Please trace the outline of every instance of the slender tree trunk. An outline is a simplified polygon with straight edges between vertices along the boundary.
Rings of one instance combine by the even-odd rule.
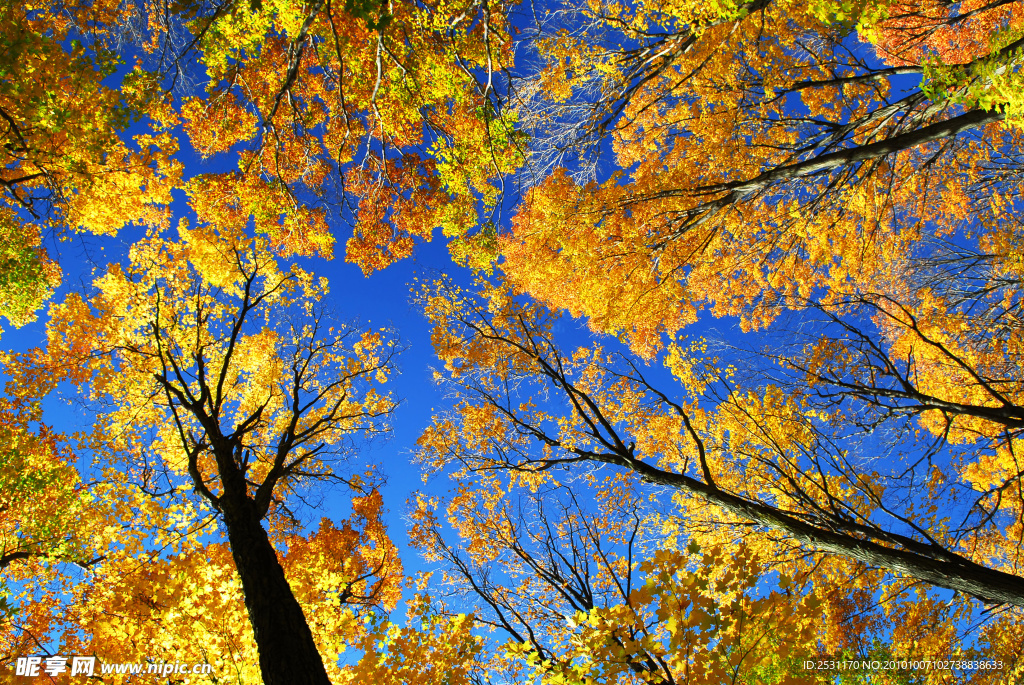
[[[786,534],[803,544],[827,552],[844,556],[904,576],[916,578],[938,586],[967,594],[989,603],[1024,607],[1024,578],[975,563],[948,550],[910,541],[916,549],[888,547],[879,541],[886,535],[883,530],[846,532],[821,528],[793,517],[772,506],[725,492],[714,486],[682,474],[663,470],[629,456],[592,454],[592,458],[630,469],[649,481],[690,492],[740,517]]]
[[[968,130],[1003,120],[1006,114],[1000,109],[987,110],[974,109],[948,119],[872,143],[821,155],[768,170],[751,179],[724,183],[717,186],[709,186],[708,189],[730,189],[731,193],[726,197],[737,200],[752,192],[762,189],[771,183],[809,176],[850,164],[871,160],[933,142],[953,137]]]
[[[331,685],[300,604],[295,598],[253,502],[247,498],[234,498],[232,503],[222,500],[225,523],[232,553],[241,581],[246,606],[258,648],[260,667],[265,685]]]

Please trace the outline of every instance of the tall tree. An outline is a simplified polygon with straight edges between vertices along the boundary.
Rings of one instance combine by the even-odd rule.
[[[266,683],[328,682],[325,668],[300,605],[289,584],[268,531],[293,532],[299,524],[292,510],[305,485],[325,480],[347,482],[358,490],[366,487],[357,476],[346,478],[334,468],[349,450],[350,437],[380,431],[395,402],[374,387],[390,374],[398,348],[385,331],[362,331],[352,326],[330,327],[320,300],[326,293],[326,284],[295,267],[283,269],[262,238],[251,238],[222,227],[205,224],[191,230],[182,226],[177,241],[155,236],[135,244],[125,267],[115,265],[95,282],[96,294],[88,301],[74,294],[52,309],[50,346],[35,359],[57,378],[88,385],[90,398],[110,405],[100,416],[104,433],[118,437],[113,445],[129,457],[129,472],[138,476],[159,465],[173,484],[182,478],[224,527],[259,651],[260,668]],[[389,576],[398,565],[386,536],[377,542],[383,556],[365,573]]]
[[[332,659],[347,641],[360,642],[348,605],[391,607],[400,566],[380,523],[378,498],[367,476],[344,478],[334,469],[351,435],[374,433],[394,404],[368,387],[387,378],[396,348],[386,335],[327,326],[324,283],[279,261],[297,254],[331,257],[339,218],[357,225],[348,256],[369,272],[410,253],[414,237],[427,237],[440,225],[450,237],[474,232],[479,211],[497,207],[503,178],[515,160],[511,122],[503,117],[499,79],[512,54],[504,4],[286,2],[64,5],[42,10],[23,3],[7,8],[0,105],[4,114],[6,206],[1,208],[0,305],[16,324],[28,319],[58,282],[60,271],[40,247],[47,230],[84,230],[109,236],[126,224],[145,224],[155,231],[133,246],[126,264],[112,265],[88,299],[72,295],[52,308],[48,349],[19,359],[9,370],[25,381],[17,391],[23,399],[43,398],[60,380],[79,384],[101,413],[91,449],[103,469],[133,492],[107,501],[121,514],[162,507],[164,514],[139,527],[159,543],[154,550],[137,531],[112,544],[120,552],[89,571],[96,588],[77,587],[82,609],[92,597],[139,619],[123,632],[104,621],[90,644],[112,646],[119,637],[158,645],[156,625],[184,633],[190,587],[179,576],[199,568],[196,555],[209,554],[221,579],[238,572],[266,682],[324,681],[337,673]],[[323,525],[315,536],[304,536],[293,510],[304,483],[321,479],[350,482],[363,509],[359,526]],[[175,158],[180,139],[204,157],[229,156],[237,170],[189,177]],[[199,228],[166,240],[171,188],[185,187]],[[193,634],[251,656],[245,637],[198,621]],[[201,541],[210,512],[225,528],[232,557]],[[204,611],[236,611],[237,591],[206,601]],[[294,559],[306,548],[308,567],[276,556],[286,548]],[[290,589],[284,571],[301,576],[296,590]],[[198,493],[195,502],[182,503],[186,485]],[[324,580],[310,572],[342,565]],[[186,559],[163,558],[168,548]]]
[[[854,5],[752,2],[710,6],[590,5],[577,11],[589,23],[536,44],[543,65],[524,96],[522,121],[536,134],[539,178],[502,243],[507,278],[548,307],[588,317],[593,328],[625,337],[638,357],[588,350],[563,355],[536,310],[508,305],[509,294],[496,295],[500,304],[438,316],[441,357],[455,360],[448,373],[483,416],[498,416],[513,442],[534,438],[549,451],[487,453],[478,443],[451,441],[451,455],[537,470],[559,463],[611,462],[676,490],[694,528],[732,530],[751,524],[782,538],[999,604],[1020,605],[1020,301],[1019,86],[1022,8],[1019,3],[862,3]],[[704,310],[763,333],[746,344],[737,332],[716,353],[678,337]],[[563,402],[556,411],[517,403],[528,378]],[[679,383],[665,383],[642,362],[661,354]],[[700,503],[721,507],[709,517]]]
[[[456,463],[469,470],[505,469],[539,475],[557,466],[610,464],[679,493],[677,500],[692,519],[684,530],[705,529],[728,540],[731,531],[764,531],[761,544],[797,543],[798,548],[819,550],[996,605],[1024,606],[1024,585],[1020,571],[1020,498],[1013,473],[999,488],[976,482],[966,493],[958,484],[1003,455],[1004,445],[973,445],[961,452],[943,445],[919,453],[912,424],[892,434],[893,443],[863,442],[860,412],[834,407],[826,414],[802,393],[782,386],[745,387],[730,368],[706,354],[705,344],[672,344],[664,361],[676,385],[663,385],[661,375],[631,356],[607,352],[598,346],[563,353],[552,332],[552,318],[542,307],[517,301],[506,287],[485,286],[478,296],[443,283],[427,289],[421,302],[434,325],[435,348],[447,367],[444,376],[461,402],[451,414],[441,414],[422,439],[427,458],[439,464]],[[885,463],[886,454],[905,450],[915,458]],[[921,492],[927,492],[928,504],[920,502]],[[864,454],[865,443],[877,454]]]

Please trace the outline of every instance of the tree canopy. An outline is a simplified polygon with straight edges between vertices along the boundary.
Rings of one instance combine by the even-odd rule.
[[[26,657],[96,656],[100,665],[206,665],[199,682],[460,684],[557,683],[765,684],[1014,682],[1024,675],[1024,403],[1020,200],[1024,5],[1019,0],[622,2],[568,0],[529,6],[480,0],[230,0],[226,1],[7,3],[0,35],[0,314],[8,320],[0,424],[0,664],[28,676]],[[412,282],[410,302],[385,299],[383,277]],[[429,344],[441,406],[432,406],[421,363]],[[369,281],[369,302],[338,275],[347,267]],[[403,519],[385,505],[396,487],[409,487]],[[40,678],[73,683],[78,676],[47,662]],[[376,323],[346,319],[346,309],[369,305]],[[441,261],[423,244],[442,235],[448,252]],[[395,435],[381,464],[367,447]],[[103,670],[98,677],[133,683],[131,672]],[[417,368],[403,376],[398,363],[407,351]]]

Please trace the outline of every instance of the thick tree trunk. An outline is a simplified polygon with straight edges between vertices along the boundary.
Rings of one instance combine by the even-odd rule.
[[[229,504],[222,500],[225,523],[232,553],[241,580],[245,602],[259,652],[259,662],[265,685],[331,685],[300,605],[294,596],[253,502],[246,498]]]

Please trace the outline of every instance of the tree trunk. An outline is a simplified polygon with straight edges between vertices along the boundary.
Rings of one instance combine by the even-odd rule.
[[[232,553],[241,581],[246,606],[258,648],[260,667],[265,685],[331,685],[302,609],[293,594],[267,534],[261,524],[254,503],[247,498],[238,498],[230,504],[222,499],[225,523]]]
[[[1024,578],[978,564],[943,548],[930,549],[929,545],[908,539],[901,549],[882,545],[879,538],[887,537],[885,531],[859,531],[861,535],[818,527],[795,518],[770,505],[731,494],[683,474],[663,470],[629,456],[590,454],[591,458],[630,469],[646,480],[693,493],[737,516],[786,534],[803,544],[826,552],[842,555],[896,574],[922,580],[937,586],[964,593],[988,603],[1024,607]],[[908,543],[918,549],[908,549]],[[875,539],[868,538],[873,532]]]

